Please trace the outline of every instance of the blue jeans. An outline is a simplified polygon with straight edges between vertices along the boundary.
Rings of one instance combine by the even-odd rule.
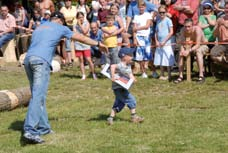
[[[14,33],[9,33],[5,34],[1,36],[0,37],[0,48],[9,41],[14,38],[15,34],[14,36]]]
[[[91,53],[93,57],[100,58],[100,63],[101,65],[105,64],[106,59],[105,58],[105,54],[100,52],[98,47],[94,46],[91,46]]]
[[[115,89],[113,90],[115,95],[115,101],[113,107],[111,108],[117,112],[120,112],[124,107],[127,103],[127,105],[130,110],[136,108],[136,100],[134,96],[127,90],[122,88],[117,88],[119,89]]]
[[[34,135],[43,135],[49,133],[51,128],[49,123],[48,121],[48,117],[46,109],[46,98],[48,87],[50,75],[50,66],[46,61],[39,57],[34,56],[26,57],[26,58],[24,62],[25,70],[30,83],[30,87],[32,95],[30,100],[27,114],[24,125],[24,131],[30,133]]]

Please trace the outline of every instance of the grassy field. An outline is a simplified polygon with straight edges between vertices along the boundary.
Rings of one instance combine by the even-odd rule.
[[[18,108],[12,111],[0,112],[0,153],[228,153],[228,86],[227,75],[224,80],[218,78],[208,77],[205,83],[200,85],[193,81],[192,83],[184,82],[177,85],[168,82],[150,78],[148,79],[142,79],[138,76],[138,82],[132,87],[131,91],[137,100],[137,112],[145,118],[145,122],[141,124],[134,124],[130,122],[130,114],[126,107],[115,119],[113,126],[108,126],[105,121],[109,114],[114,98],[111,88],[111,83],[108,79],[100,78],[96,81],[89,78],[85,81],[81,81],[78,69],[73,70],[52,74],[47,99],[47,106],[50,123],[56,134],[44,136],[46,143],[39,145],[31,145],[25,144],[22,140],[21,134],[24,120],[28,108]],[[0,90],[11,89],[28,86],[28,81],[22,68],[0,68]]]

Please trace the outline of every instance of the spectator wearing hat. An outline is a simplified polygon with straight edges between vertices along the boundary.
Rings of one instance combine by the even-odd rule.
[[[122,48],[121,48],[118,54],[118,55],[121,60],[121,62],[120,63],[111,65],[111,78],[113,82],[112,83],[112,88],[115,95],[115,99],[110,115],[107,119],[107,123],[110,125],[114,124],[113,123],[113,120],[116,114],[117,113],[121,111],[124,107],[126,104],[130,110],[131,114],[131,121],[135,123],[139,123],[143,121],[144,119],[136,114],[136,100],[134,96],[126,89],[121,86],[115,82],[120,76],[124,76],[125,78],[129,78],[134,80],[135,82],[136,80],[132,72],[130,63],[131,63],[133,56],[134,49],[130,48],[124,48],[126,47]]]
[[[52,68],[51,64],[55,51],[55,49],[61,39],[65,37],[78,41],[82,42],[89,45],[95,45],[99,46],[100,50],[107,51],[107,48],[101,43],[93,40],[87,37],[76,32],[72,32],[70,29],[62,25],[65,23],[63,14],[59,12],[52,13],[50,22],[46,22],[42,24],[33,32],[32,37],[31,43],[25,58],[24,63],[25,70],[30,83],[30,87],[32,95],[29,104],[27,115],[24,124],[24,137],[28,142],[35,143],[42,143],[45,141],[39,136],[47,134],[52,133],[51,127],[49,123],[46,108],[46,98],[50,76],[50,71]]]
[[[41,22],[41,24],[50,20],[50,18],[51,12],[48,10],[46,10],[44,14],[44,17],[42,17]]]
[[[203,13],[204,14],[200,15],[198,24],[202,29],[204,33],[205,37],[206,38],[208,42],[213,42],[215,41],[215,37],[213,35],[214,27],[216,23],[216,17],[213,13],[213,9],[214,9],[213,5],[209,2],[205,2],[204,4],[203,2]]]

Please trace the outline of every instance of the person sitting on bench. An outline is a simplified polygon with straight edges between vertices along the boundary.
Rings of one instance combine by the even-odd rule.
[[[0,23],[0,48],[2,48],[4,44],[5,44],[14,38],[15,34],[14,36],[14,28],[16,27],[16,23],[15,19],[13,15],[9,14],[9,10],[8,7],[3,5],[4,6],[1,6]]]

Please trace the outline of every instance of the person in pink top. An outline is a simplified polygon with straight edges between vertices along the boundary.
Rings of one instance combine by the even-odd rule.
[[[10,14],[9,15],[9,10],[7,6],[2,5],[1,8],[0,13],[1,11],[0,18],[0,48],[6,43],[12,39],[14,38],[14,30],[16,26],[16,22],[14,16]]]
[[[197,25],[198,21],[198,15],[199,1],[197,0],[177,0],[177,1],[174,5],[174,9],[178,11],[179,11],[179,21],[178,21],[181,26],[185,25],[184,24],[185,19],[190,18],[193,20],[193,24],[196,25]]]

